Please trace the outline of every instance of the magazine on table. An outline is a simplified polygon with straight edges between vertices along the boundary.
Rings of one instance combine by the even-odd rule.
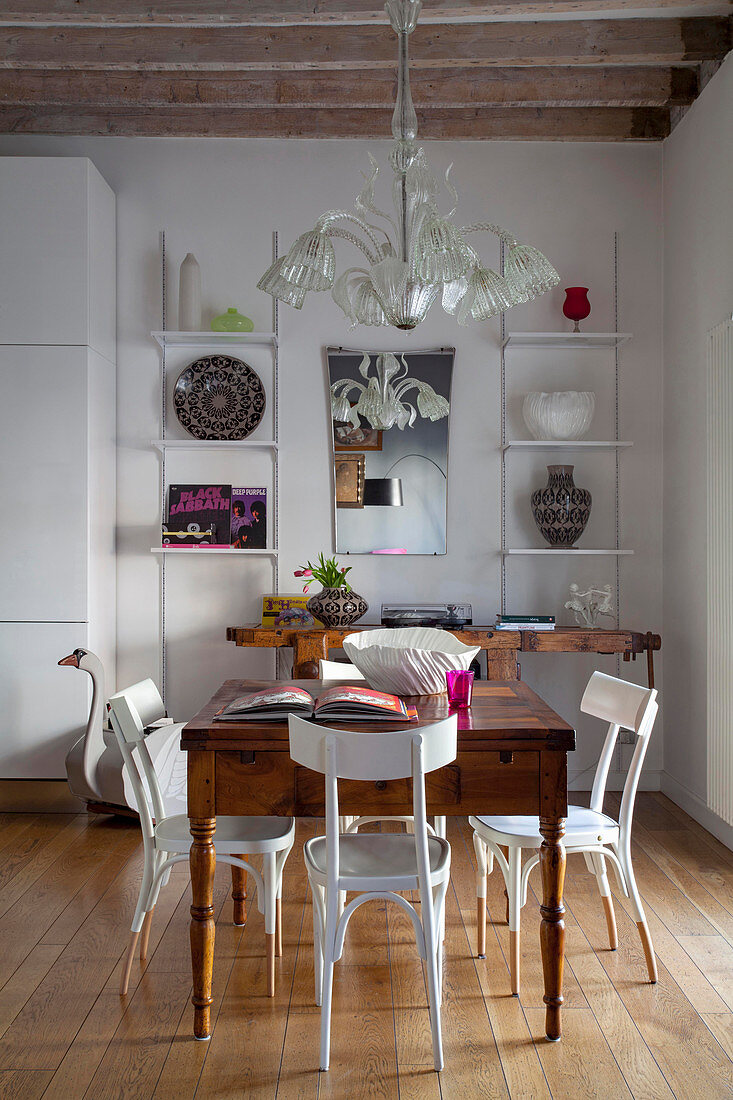
[[[325,721],[348,720],[368,721],[377,720],[417,721],[417,709],[408,706],[397,696],[360,686],[339,686],[326,689],[316,699],[305,689],[296,687],[268,688],[239,697],[216,713],[214,718],[223,721],[274,720],[283,718],[292,713]]]

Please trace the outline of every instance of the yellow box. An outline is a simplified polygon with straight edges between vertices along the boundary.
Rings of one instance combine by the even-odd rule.
[[[297,628],[319,628],[322,624],[307,610],[308,594],[264,594],[262,598],[262,626]]]

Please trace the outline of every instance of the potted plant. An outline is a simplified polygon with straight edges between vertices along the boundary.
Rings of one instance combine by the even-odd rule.
[[[368,604],[362,597],[353,591],[345,576],[352,567],[341,567],[335,557],[325,559],[321,551],[316,565],[308,561],[306,566],[294,571],[294,575],[304,580],[303,591],[307,592],[311,583],[319,580],[323,589],[308,600],[307,607],[308,611],[328,628],[349,626],[362,617],[368,609]]]

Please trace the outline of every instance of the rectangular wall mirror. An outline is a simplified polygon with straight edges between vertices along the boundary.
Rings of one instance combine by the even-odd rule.
[[[376,353],[328,348],[328,365],[334,469],[334,497],[337,552],[341,554],[394,553],[442,555],[446,553],[447,487],[450,398],[455,349],[399,353]]]

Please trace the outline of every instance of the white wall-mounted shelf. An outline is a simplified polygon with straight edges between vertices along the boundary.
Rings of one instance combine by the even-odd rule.
[[[593,549],[565,547],[559,548],[548,548],[517,548],[505,549],[501,551],[503,556],[526,555],[584,555],[629,556],[634,554],[634,550],[616,549]]]
[[[617,450],[631,447],[634,443],[627,441],[550,440],[509,440],[502,449],[505,452],[511,449],[535,451],[544,451],[558,449],[568,451],[583,451],[590,452],[600,450]]]
[[[517,332],[507,334],[503,342],[502,347],[574,349],[617,348],[632,338],[629,333],[562,332]]]
[[[188,440],[155,439],[150,441],[151,445],[161,451],[172,449],[182,450],[186,449],[195,450],[203,449],[222,450],[247,448],[252,449],[266,449],[277,450],[278,444],[273,440],[198,440],[194,439]]]
[[[279,404],[278,306],[273,299],[272,321],[264,321],[270,331],[243,332],[185,331],[170,329],[166,314],[166,273],[168,261],[165,232],[161,232],[160,279],[161,299],[160,329],[150,332],[157,348],[160,365],[160,419],[159,438],[149,440],[149,447],[158,451],[159,521],[150,531],[150,552],[158,563],[160,603],[160,692],[167,703],[169,649],[176,660],[175,691],[181,695],[169,702],[172,710],[193,711],[195,707],[184,671],[192,636],[207,648],[211,629],[221,635],[219,610],[222,603],[212,602],[211,611],[193,619],[179,592],[190,572],[188,565],[176,570],[171,559],[178,555],[217,558],[207,566],[201,565],[213,590],[222,597],[229,572],[220,564],[226,554],[246,559],[231,567],[245,583],[249,575],[258,577],[263,567],[272,577],[267,590],[279,592]],[[232,469],[237,466],[245,470],[253,464],[260,469],[256,483],[267,485],[267,549],[164,544],[161,525],[167,516],[167,496],[171,481],[179,481],[181,470],[186,472],[185,481],[233,481]],[[201,358],[227,355],[249,361],[267,378],[267,417],[251,438],[196,440],[176,424],[169,407],[171,385],[184,363]],[[247,584],[232,596],[232,608],[253,597]],[[273,676],[279,677],[279,650],[273,651]],[[277,232],[272,233],[272,260],[278,257]],[[244,476],[239,485],[254,483]],[[168,619],[175,624],[169,635]],[[206,660],[217,660],[210,651]]]
[[[150,552],[154,554],[166,554],[171,553],[176,555],[191,554],[206,556],[217,554],[236,555],[265,556],[278,557],[278,550],[272,549],[238,549],[226,547],[206,546],[173,546],[169,547],[151,547]]]
[[[253,332],[249,333],[235,332],[231,333],[207,331],[203,332],[154,331],[150,334],[162,348],[212,348],[216,349],[252,346],[275,346],[278,338],[274,332],[260,333]]]

